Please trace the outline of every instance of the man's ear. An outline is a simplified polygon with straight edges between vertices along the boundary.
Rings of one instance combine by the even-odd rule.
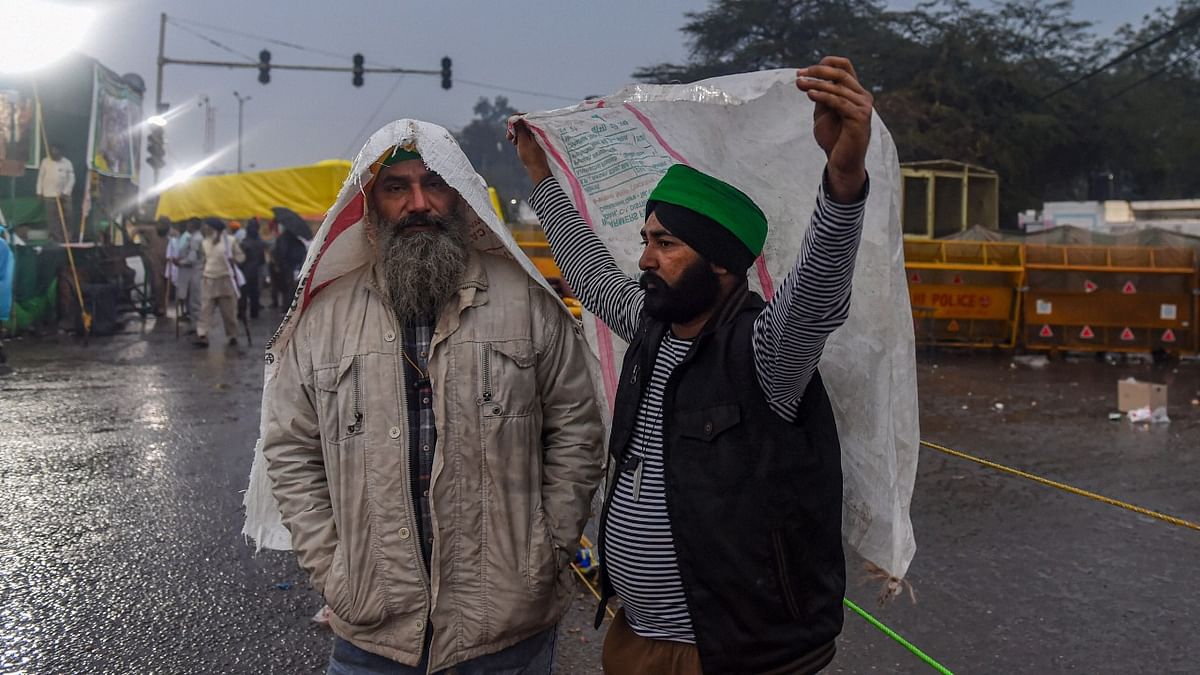
[[[723,267],[710,262],[709,265],[711,271],[718,276],[730,274],[729,270]]]

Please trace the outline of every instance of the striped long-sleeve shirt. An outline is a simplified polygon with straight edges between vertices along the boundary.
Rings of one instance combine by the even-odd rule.
[[[652,375],[639,405],[629,449],[632,456],[640,459],[640,470],[621,471],[609,506],[604,539],[605,567],[634,631],[645,638],[695,642],[677,563],[666,503],[662,456],[662,394],[668,377],[687,352],[693,341],[676,338],[668,332],[659,348]],[[828,336],[848,318],[852,275],[865,209],[865,197],[852,204],[839,204],[821,190],[795,265],[756,320],[752,343],[757,378],[771,408],[788,421],[795,420],[801,397],[815,371]],[[643,320],[644,291],[620,270],[610,252],[587,225],[554,178],[547,178],[536,187],[530,202],[540,218],[556,260],[566,280],[585,307],[629,343]]]

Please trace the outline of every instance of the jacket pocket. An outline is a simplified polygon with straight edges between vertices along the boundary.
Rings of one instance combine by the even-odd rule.
[[[344,356],[337,365],[314,370],[314,378],[319,402],[322,435],[339,441],[362,433],[365,428],[366,404],[364,375],[362,371],[362,356]]]
[[[340,539],[336,546],[330,571],[326,579],[324,599],[336,616],[343,621],[356,625],[372,625],[382,620],[385,613],[381,590],[375,580],[370,553],[365,551],[347,550],[349,546],[346,541]],[[355,566],[351,565],[352,555]]]
[[[539,595],[554,587],[558,571],[558,551],[549,532],[546,516],[542,505],[538,504],[531,515],[525,576],[527,585],[530,591]]]
[[[326,577],[323,592],[324,601],[328,604],[331,610],[340,618],[348,621],[352,609],[348,600],[347,581],[347,570],[344,547],[343,543],[339,541],[335,546],[331,565]]]
[[[695,410],[680,411],[677,415],[675,423],[677,426],[682,437],[708,442],[714,441],[723,433],[738,425],[741,421],[740,408],[738,404],[732,403],[713,406]]]
[[[479,343],[479,401],[482,417],[506,417],[528,415],[538,407],[539,396],[535,365],[536,355],[532,341],[527,339],[511,340]]]

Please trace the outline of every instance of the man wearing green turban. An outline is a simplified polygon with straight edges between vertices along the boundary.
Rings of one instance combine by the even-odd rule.
[[[587,308],[629,344],[613,405],[609,491],[600,522],[603,600],[597,614],[597,627],[609,597],[619,596],[622,605],[605,639],[604,671],[624,675],[694,673],[815,673],[831,662],[842,623],[845,565],[841,542],[842,483],[840,449],[832,408],[816,367],[827,337],[847,319],[853,269],[862,227],[868,184],[865,162],[874,104],[846,58],[826,57],[820,64],[797,70],[796,86],[815,103],[814,136],[828,157],[822,187],[795,266],[769,303],[748,289],[746,273],[762,250],[768,234],[768,220],[750,197],[721,178],[685,165],[672,165],[648,198],[638,281],[626,277],[551,175],[545,154],[522,123],[511,137],[536,188],[531,198],[565,278]]]

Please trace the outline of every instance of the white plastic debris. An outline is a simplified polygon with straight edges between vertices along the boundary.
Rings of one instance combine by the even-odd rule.
[[[1013,357],[1012,362],[1019,365],[1034,369],[1041,369],[1046,367],[1049,363],[1048,357],[1044,355],[1019,355]]]
[[[1164,424],[1171,423],[1165,407],[1159,407],[1151,410],[1148,406],[1131,410],[1127,413],[1131,423],[1139,423],[1148,422],[1154,424]]]

